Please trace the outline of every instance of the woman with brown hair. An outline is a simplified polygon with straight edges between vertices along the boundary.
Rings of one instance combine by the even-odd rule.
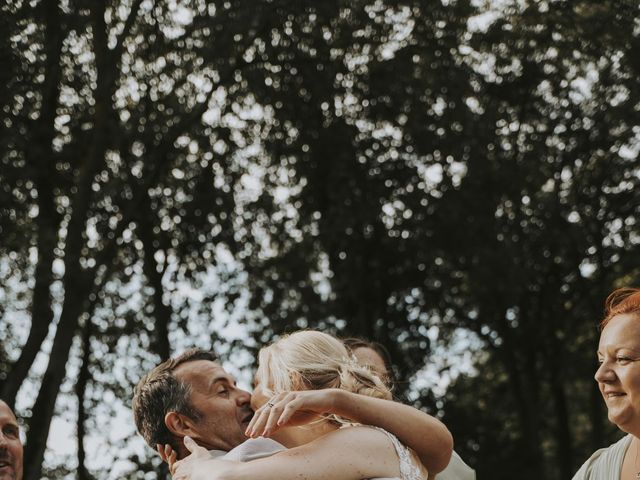
[[[350,351],[355,360],[360,364],[368,368],[382,379],[385,384],[392,390],[395,385],[395,379],[391,357],[387,349],[382,344],[360,338],[351,337],[343,340],[344,344]],[[476,476],[474,470],[469,467],[454,450],[449,463],[444,470],[437,475],[437,480],[474,480]]]

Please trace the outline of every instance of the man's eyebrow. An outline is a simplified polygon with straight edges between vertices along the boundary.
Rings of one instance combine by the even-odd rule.
[[[217,384],[221,382],[225,382],[234,385],[235,383],[232,378],[231,378],[227,375],[223,374],[219,374],[221,375],[213,376],[208,385],[208,391],[212,391],[210,390]]]

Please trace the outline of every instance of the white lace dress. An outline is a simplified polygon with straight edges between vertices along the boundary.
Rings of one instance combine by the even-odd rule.
[[[379,478],[375,480],[427,480],[428,473],[419,460],[414,452],[399,441],[397,437],[383,429],[376,427],[368,426],[383,433],[391,440],[398,456],[399,462],[400,477],[395,477],[391,479],[385,478]]]

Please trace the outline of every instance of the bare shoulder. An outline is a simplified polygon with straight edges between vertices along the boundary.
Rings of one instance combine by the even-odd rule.
[[[358,426],[352,426],[344,427],[322,437],[326,440],[334,444],[347,445],[356,444],[359,449],[381,451],[381,449],[386,449],[390,452],[394,452],[393,444],[388,434],[380,429],[367,426],[356,425]]]
[[[366,478],[387,477],[398,477],[400,471],[399,460],[392,443],[384,432],[366,427],[348,427],[334,431],[306,444],[276,454],[266,459],[252,461],[241,465],[238,470],[238,478],[253,478],[257,480],[288,479],[296,480],[303,478],[310,480],[324,480],[329,477],[335,480],[356,480]]]

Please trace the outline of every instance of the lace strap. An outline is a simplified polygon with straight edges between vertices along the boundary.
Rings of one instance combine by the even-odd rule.
[[[391,441],[395,449],[399,459],[400,476],[401,480],[424,480],[422,467],[415,462],[417,462],[411,450],[400,442],[396,436],[381,428],[373,426],[369,428],[373,428],[385,434]]]

